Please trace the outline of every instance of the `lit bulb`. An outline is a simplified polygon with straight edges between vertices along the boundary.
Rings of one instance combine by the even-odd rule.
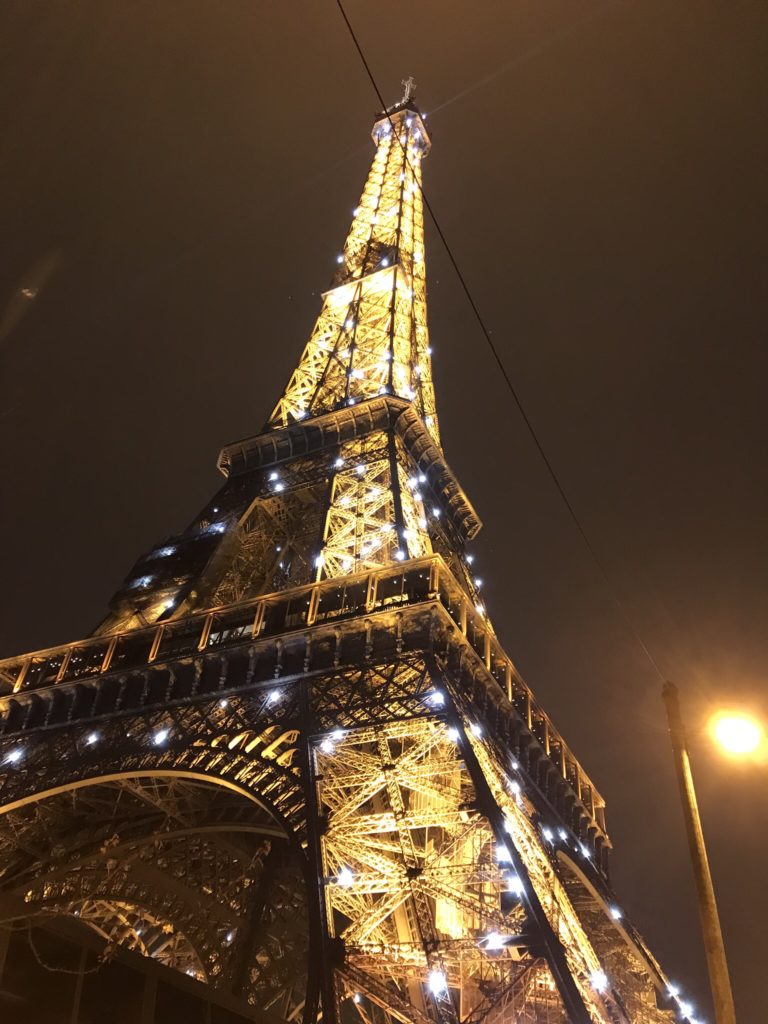
[[[594,970],[589,977],[593,988],[600,993],[604,992],[608,986],[608,980],[604,971],[600,970]]]
[[[439,970],[431,970],[428,977],[428,985],[431,992],[435,995],[440,995],[446,993],[447,989],[447,979],[445,973]]]
[[[505,946],[505,938],[497,932],[494,931],[489,933],[484,940],[486,949],[495,951],[503,949]]]
[[[337,883],[341,886],[347,888],[351,886],[354,882],[354,875],[349,867],[343,867],[339,872],[337,878]]]

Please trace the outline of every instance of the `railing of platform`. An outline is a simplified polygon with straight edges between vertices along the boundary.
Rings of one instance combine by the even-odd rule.
[[[439,601],[508,698],[564,779],[569,783],[600,828],[605,830],[604,803],[567,745],[501,647],[483,610],[477,609],[439,555],[431,556],[350,576],[321,581],[287,591],[273,593],[237,604],[219,607],[112,636],[100,636],[0,661],[0,698],[114,672],[124,672],[254,640],[271,637],[355,616],[432,600]]]

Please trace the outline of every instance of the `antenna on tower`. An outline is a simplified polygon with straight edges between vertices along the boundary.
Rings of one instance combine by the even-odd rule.
[[[400,82],[404,87],[404,93],[400,103],[408,103],[412,99],[416,89],[416,83],[412,75]]]

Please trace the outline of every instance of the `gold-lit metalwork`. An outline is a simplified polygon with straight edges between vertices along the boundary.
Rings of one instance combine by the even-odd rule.
[[[333,287],[323,296],[323,306],[302,357],[270,419],[270,426],[285,425],[345,404],[354,404],[381,394],[400,395],[413,403],[435,440],[439,442],[427,323],[421,162],[431,146],[424,122],[418,111],[408,105],[379,117],[372,132],[377,151],[344,245]]]
[[[0,921],[76,914],[114,949],[138,950],[260,1011],[267,1021],[470,1024],[657,1024],[669,1021],[662,973],[627,920],[616,915],[605,871],[609,842],[601,796],[498,642],[464,549],[481,524],[442,454],[435,408],[426,315],[421,162],[431,146],[423,119],[410,98],[412,82],[402,103],[375,119],[373,162],[329,291],[302,357],[262,434],[225,446],[218,461],[226,482],[189,527],[139,558],[96,633],[83,641],[0,661]]]

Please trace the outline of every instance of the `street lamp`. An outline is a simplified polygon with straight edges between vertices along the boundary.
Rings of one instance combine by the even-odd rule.
[[[686,738],[681,716],[677,686],[667,681],[661,691],[665,704],[695,883],[708,971],[714,1006],[716,1024],[736,1024],[734,1004],[725,950],[694,786]],[[752,720],[735,714],[726,713],[717,717],[713,727],[714,735],[723,748],[734,753],[744,753],[756,750],[760,743],[762,731],[759,725]]]

